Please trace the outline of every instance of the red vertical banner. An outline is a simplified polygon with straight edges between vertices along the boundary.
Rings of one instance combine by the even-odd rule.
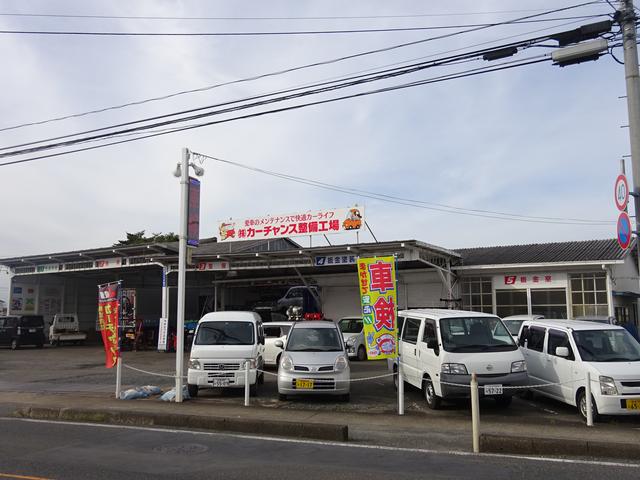
[[[98,286],[99,291],[98,302],[98,315],[99,323],[106,355],[105,366],[108,368],[112,368],[116,365],[119,354],[119,332],[120,302],[120,283],[118,282]]]

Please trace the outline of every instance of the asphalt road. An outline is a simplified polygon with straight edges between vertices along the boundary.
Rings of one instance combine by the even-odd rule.
[[[154,479],[171,478],[200,479],[278,479],[333,480],[362,478],[427,479],[475,479],[479,478],[504,479],[584,479],[615,478],[619,480],[640,478],[640,466],[612,462],[608,463],[465,454],[351,445],[338,443],[285,440],[202,432],[194,432],[146,428],[28,421],[19,419],[0,419],[0,478],[59,479]]]

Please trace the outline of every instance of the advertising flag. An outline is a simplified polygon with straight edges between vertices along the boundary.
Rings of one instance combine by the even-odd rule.
[[[373,360],[378,359],[393,358],[397,357],[397,301],[395,259],[392,255],[388,257],[359,258],[357,262],[361,300],[362,314],[368,359]]]
[[[106,355],[105,366],[108,368],[112,368],[116,365],[119,354],[119,329],[118,331],[120,316],[120,282],[98,285],[99,294],[98,303],[98,319]]]

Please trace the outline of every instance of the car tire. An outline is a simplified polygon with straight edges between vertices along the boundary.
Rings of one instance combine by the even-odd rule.
[[[263,385],[264,383],[264,372],[261,372],[258,377],[257,379],[257,383],[260,385]]]
[[[586,408],[586,394],[584,388],[578,393],[577,400],[578,413],[585,423],[587,421]],[[592,395],[592,412],[593,422],[595,423],[599,418],[597,407],[595,400]]]
[[[187,387],[189,395],[192,398],[196,398],[198,395],[199,389],[198,385],[188,384]]]
[[[495,397],[495,400],[498,406],[501,407],[505,408],[509,407],[512,402],[512,396],[504,395],[499,396]]]
[[[358,348],[357,353],[357,357],[358,361],[363,361],[367,360],[367,355],[365,347],[362,345]]]
[[[439,409],[441,405],[441,397],[437,396],[431,379],[424,379],[422,388],[424,397],[428,407],[433,410]]]
[[[278,394],[278,400],[281,401],[287,401],[287,395],[283,394]]]
[[[340,400],[345,403],[348,403],[350,400],[350,394],[348,393],[340,396]]]
[[[11,342],[10,346],[12,350],[17,350],[19,347],[19,343],[17,339],[13,339]]]

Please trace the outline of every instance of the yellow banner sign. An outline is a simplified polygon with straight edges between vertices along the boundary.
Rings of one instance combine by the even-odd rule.
[[[397,303],[395,259],[392,255],[388,257],[364,258],[357,259],[363,323],[368,359],[372,360],[376,359],[395,358],[397,354]]]

